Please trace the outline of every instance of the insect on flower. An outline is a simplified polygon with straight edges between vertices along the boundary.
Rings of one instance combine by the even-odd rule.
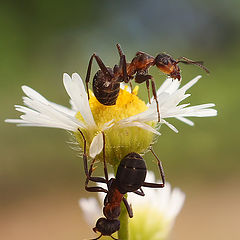
[[[86,176],[85,189],[90,192],[103,192],[107,194],[104,201],[103,213],[105,217],[102,217],[97,220],[96,225],[93,229],[94,232],[99,232],[102,234],[94,240],[98,239],[102,236],[111,236],[111,238],[116,239],[111,235],[120,229],[120,221],[117,219],[120,215],[121,209],[120,205],[122,200],[126,208],[129,216],[131,219],[133,216],[132,207],[128,204],[127,200],[123,195],[129,192],[132,192],[141,196],[145,195],[141,187],[158,188],[163,188],[165,184],[165,178],[161,162],[154,153],[152,149],[151,150],[153,154],[157,160],[160,173],[162,181],[162,183],[151,183],[145,182],[146,175],[147,171],[146,165],[144,159],[137,153],[133,152],[126,155],[121,161],[117,169],[116,178],[108,179],[108,174],[105,157],[105,136],[103,132],[102,133],[104,145],[103,150],[104,168],[104,172],[105,178],[99,177],[93,177],[92,175],[95,158],[92,162],[89,169],[88,168],[86,148],[86,140],[83,133],[79,129],[79,131],[83,138],[84,143],[83,152],[83,156],[84,168]],[[107,190],[99,186],[89,187],[89,181],[99,183],[103,183],[107,184]]]
[[[93,81],[93,91],[98,101],[104,105],[115,105],[119,93],[120,87],[120,82],[130,83],[131,88],[132,88],[130,80],[134,79],[136,83],[141,83],[146,82],[146,85],[148,93],[149,103],[151,103],[150,99],[149,86],[151,80],[152,93],[156,103],[158,115],[158,122],[160,122],[160,112],[155,83],[153,76],[148,73],[149,68],[156,65],[158,69],[169,76],[173,79],[181,80],[180,67],[179,69],[178,63],[191,64],[196,65],[200,67],[209,73],[209,70],[203,66],[203,61],[194,61],[189,59],[185,57],[180,57],[175,60],[171,56],[164,53],[161,53],[154,57],[144,52],[138,51],[135,56],[130,63],[126,63],[126,58],[119,44],[117,44],[118,52],[120,56],[120,61],[119,65],[115,65],[113,69],[105,66],[100,57],[94,53],[91,57],[89,63],[87,71],[86,80],[86,85],[88,96],[89,98],[88,85],[90,80],[90,76],[93,58],[96,60],[100,68],[94,76]]]

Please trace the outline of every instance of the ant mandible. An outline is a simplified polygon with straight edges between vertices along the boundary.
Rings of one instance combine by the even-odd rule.
[[[91,163],[89,170],[88,169],[88,163],[86,149],[86,140],[83,134],[79,128],[80,135],[81,133],[83,140],[83,156],[84,168],[86,176],[85,189],[90,192],[103,192],[107,194],[104,201],[103,213],[105,217],[102,217],[97,220],[96,225],[93,229],[94,232],[100,232],[100,236],[92,240],[96,240],[103,236],[110,236],[111,238],[117,240],[111,235],[120,229],[120,221],[117,219],[120,215],[121,209],[120,205],[122,200],[126,208],[129,216],[131,219],[133,216],[131,205],[128,204],[127,200],[123,195],[130,192],[143,196],[145,195],[141,187],[159,188],[163,188],[165,185],[165,178],[163,168],[161,162],[151,148],[150,149],[157,161],[162,181],[162,183],[151,183],[145,182],[145,179],[147,171],[146,165],[144,160],[138,153],[132,152],[126,155],[121,161],[118,167],[117,172],[115,178],[108,179],[108,174],[105,156],[105,136],[102,131],[103,139],[103,152],[104,172],[105,178],[101,177],[92,177],[93,167],[95,159]],[[104,183],[107,185],[107,189],[98,186],[92,187],[88,186],[89,181],[100,183]]]
[[[146,85],[148,93],[149,102],[150,104],[150,97],[149,86],[151,80],[151,84],[153,96],[156,102],[158,117],[158,122],[160,122],[160,113],[156,90],[155,82],[152,75],[148,74],[148,69],[151,67],[156,65],[158,69],[172,78],[175,79],[181,80],[180,67],[179,69],[178,63],[191,64],[196,65],[200,67],[209,73],[209,70],[203,66],[203,61],[194,61],[189,59],[185,57],[180,57],[175,60],[169,55],[164,53],[160,53],[155,57],[141,51],[137,52],[135,56],[130,63],[126,63],[126,58],[119,44],[116,44],[120,58],[119,65],[115,65],[113,69],[105,66],[100,57],[94,53],[91,57],[88,66],[86,78],[86,87],[89,99],[88,84],[90,80],[90,76],[93,58],[95,59],[100,69],[94,76],[93,81],[93,90],[94,94],[98,101],[104,105],[115,105],[120,89],[120,82],[130,83],[130,87],[131,85],[130,80],[134,79],[136,83],[141,83],[146,82]]]

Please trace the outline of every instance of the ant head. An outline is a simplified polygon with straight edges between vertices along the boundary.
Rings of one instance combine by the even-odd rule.
[[[101,235],[110,236],[114,233],[120,229],[120,221],[116,219],[112,220],[107,219],[102,217],[97,220],[96,225],[93,229],[94,232],[98,232],[97,231],[101,233]]]
[[[179,63],[171,57],[171,56],[164,53],[159,53],[155,59],[155,65],[164,73],[170,76],[171,78],[180,80],[181,79],[180,70],[179,66],[177,64]]]

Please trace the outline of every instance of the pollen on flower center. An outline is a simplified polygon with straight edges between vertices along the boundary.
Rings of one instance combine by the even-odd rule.
[[[148,108],[144,101],[138,98],[137,94],[138,92],[138,86],[136,86],[131,94],[126,88],[124,89],[120,89],[119,95],[116,104],[112,106],[107,106],[100,103],[96,98],[90,90],[90,97],[89,102],[92,113],[95,121],[99,128],[100,127],[105,123],[114,120],[114,122],[116,122],[122,119],[135,115],[144,111]],[[81,114],[78,112],[75,117],[81,120],[82,120]]]

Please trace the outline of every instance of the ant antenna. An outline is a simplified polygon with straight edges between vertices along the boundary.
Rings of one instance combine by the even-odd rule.
[[[118,50],[120,57],[124,55],[123,54],[121,47],[119,43],[117,43],[116,46]]]
[[[177,63],[192,64],[197,66],[201,68],[207,72],[207,73],[211,73],[210,72],[204,65],[203,67],[203,61],[194,61],[189,59],[185,57],[180,57],[177,59]],[[179,60],[182,59],[184,60]]]

